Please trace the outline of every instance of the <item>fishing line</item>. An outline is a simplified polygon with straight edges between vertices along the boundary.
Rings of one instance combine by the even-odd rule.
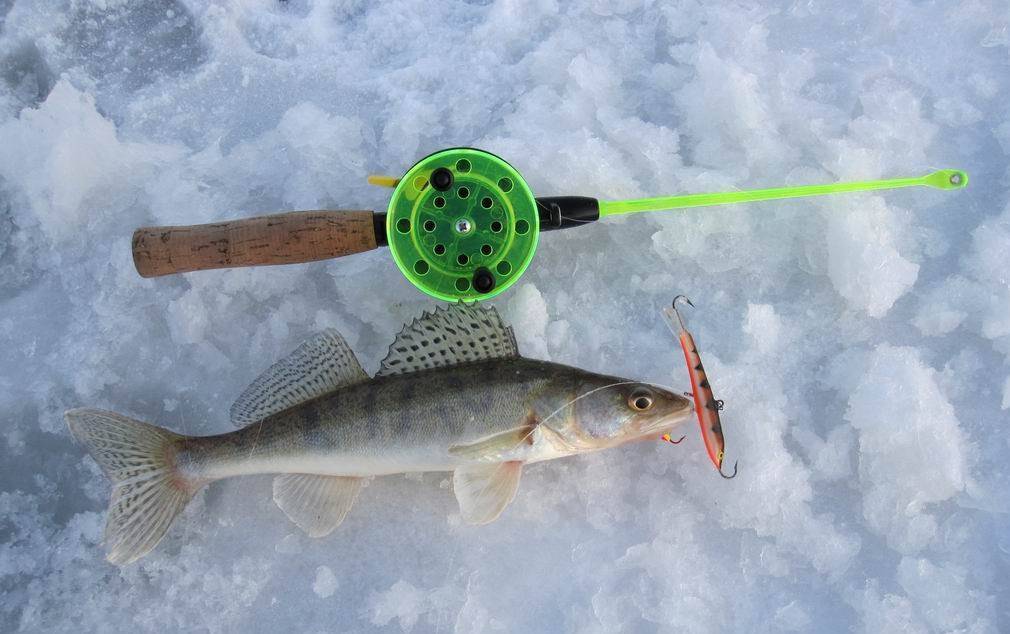
[[[549,420],[565,409],[581,399],[601,390],[621,385],[644,384],[639,381],[622,381],[601,386],[588,391],[567,402],[558,408],[531,428],[528,432],[509,449],[513,450],[526,442],[541,425],[545,427],[570,450],[576,450],[579,448],[574,446],[564,439],[558,431],[545,424]],[[491,477],[487,484],[480,490],[480,499],[484,499],[490,490]],[[496,477],[507,461],[497,463],[492,477]],[[619,427],[636,414],[630,414],[619,422]]]

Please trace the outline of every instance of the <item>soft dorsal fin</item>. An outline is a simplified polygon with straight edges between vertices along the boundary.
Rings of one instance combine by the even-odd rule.
[[[259,421],[266,417],[322,395],[344,386],[360,382],[368,378],[355,356],[339,333],[332,329],[327,329],[304,342],[289,355],[271,366],[254,381],[239,397],[230,409],[232,423],[240,427]]]
[[[382,363],[377,376],[392,375],[492,358],[509,358],[519,356],[512,328],[504,324],[495,308],[484,309],[460,303],[445,308],[439,307],[406,325],[396,337]]]

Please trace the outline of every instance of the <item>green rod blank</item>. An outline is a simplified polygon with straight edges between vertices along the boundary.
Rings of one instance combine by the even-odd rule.
[[[968,182],[968,175],[961,170],[943,169],[921,177],[892,179],[764,189],[744,191],[685,195],[614,201],[600,201],[600,217],[622,214],[650,211],[656,211],[770,200],[786,199],[840,193],[881,190],[917,186],[927,186],[940,189],[951,190],[964,188]]]

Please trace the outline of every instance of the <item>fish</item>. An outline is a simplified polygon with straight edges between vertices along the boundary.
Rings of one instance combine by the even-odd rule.
[[[188,436],[102,409],[73,409],[64,414],[71,433],[88,451],[112,483],[104,540],[109,563],[127,565],[153,550],[194,495],[210,482],[246,475],[273,474],[273,501],[295,525],[314,538],[329,535],[342,523],[368,477],[414,472],[450,472],[462,520],[475,526],[495,521],[514,498],[524,465],[615,447],[636,440],[657,439],[691,416],[692,402],[659,386],[520,356],[514,334],[495,309],[460,303],[428,311],[404,326],[392,343],[375,376],[368,376],[339,332],[332,329],[319,332],[261,374],[239,397],[229,411],[235,430],[211,436]]]

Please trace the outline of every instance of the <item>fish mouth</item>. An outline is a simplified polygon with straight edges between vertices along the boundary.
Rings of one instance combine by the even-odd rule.
[[[693,405],[689,401],[685,408],[665,415],[649,423],[642,428],[642,432],[646,434],[652,434],[669,432],[681,423],[688,420],[693,410]]]

